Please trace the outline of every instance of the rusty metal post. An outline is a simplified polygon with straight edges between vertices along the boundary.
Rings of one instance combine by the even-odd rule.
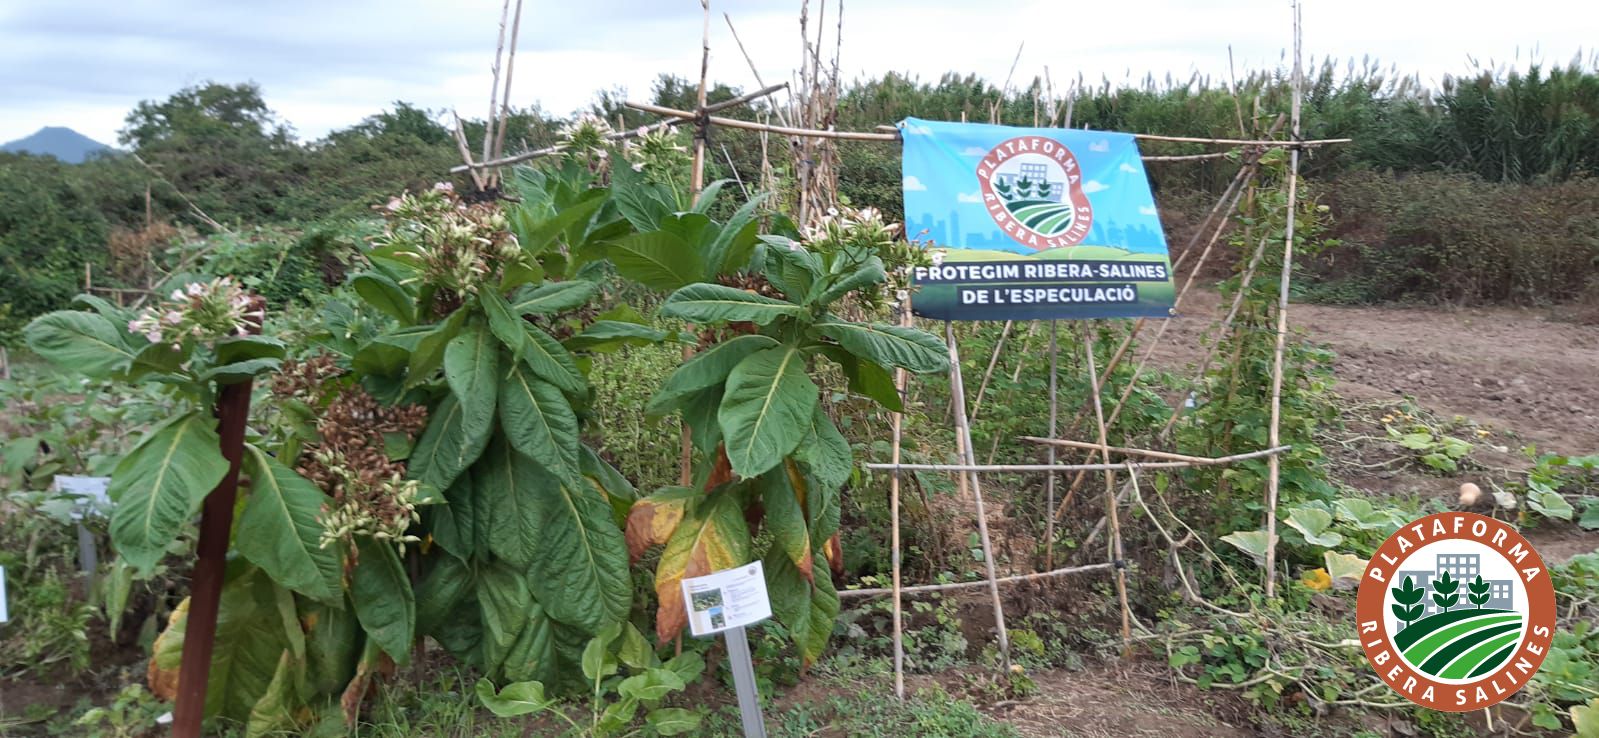
[[[246,381],[221,387],[216,405],[221,453],[229,463],[228,471],[220,483],[205,499],[201,518],[197,562],[192,576],[190,602],[186,623],[176,704],[173,716],[173,738],[200,738],[226,560],[241,463],[243,439],[248,416],[252,382]]]

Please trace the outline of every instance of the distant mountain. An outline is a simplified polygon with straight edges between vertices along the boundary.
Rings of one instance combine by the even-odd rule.
[[[110,150],[109,146],[99,143],[67,127],[45,127],[28,137],[0,145],[0,152],[25,152],[38,155],[49,155],[67,163],[81,163],[90,155],[98,152]]]

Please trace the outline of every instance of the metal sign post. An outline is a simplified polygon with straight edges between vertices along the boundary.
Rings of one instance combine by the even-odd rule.
[[[745,627],[739,626],[724,632],[731,670],[737,695],[743,731],[745,738],[766,738],[767,734],[759,701],[758,689]]]
[[[770,601],[766,587],[763,562],[757,561],[741,567],[715,572],[705,576],[684,578],[681,585],[691,634],[701,637],[723,632],[740,710],[743,733],[746,738],[767,738],[746,630],[747,626],[771,617]]]

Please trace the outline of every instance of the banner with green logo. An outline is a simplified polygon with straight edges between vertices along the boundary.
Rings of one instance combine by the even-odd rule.
[[[906,232],[910,238],[930,241],[936,264],[916,270],[915,312],[925,317],[954,320],[1061,319],[1169,316],[1174,294],[1167,246],[1135,139],[1131,134],[1049,128],[1026,128],[927,121],[911,118],[901,124],[904,139],[903,170]]]

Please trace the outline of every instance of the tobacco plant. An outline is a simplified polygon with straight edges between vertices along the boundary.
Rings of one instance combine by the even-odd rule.
[[[923,374],[948,369],[946,349],[935,337],[918,329],[840,318],[840,308],[859,293],[871,293],[887,276],[876,250],[893,232],[874,220],[851,224],[870,233],[866,239],[839,239],[815,250],[785,235],[755,236],[754,203],[744,206],[724,227],[697,213],[666,214],[664,198],[618,194],[640,232],[613,245],[610,256],[621,274],[655,288],[672,290],[658,316],[699,326],[699,352],[666,380],[646,410],[652,416],[680,414],[697,453],[693,486],[663,488],[632,505],[626,535],[635,560],[652,545],[664,545],[655,574],[658,638],[663,642],[678,636],[686,622],[680,580],[740,565],[763,556],[774,613],[792,635],[806,665],[816,660],[825,646],[839,609],[828,565],[841,566],[838,538],[840,491],[853,469],[851,449],[820,402],[823,361],[834,363],[851,390],[897,410],[900,402],[889,373],[892,366]],[[769,540],[766,551],[755,551],[756,540]],[[695,210],[708,209],[703,197]]]
[[[114,503],[109,532],[120,563],[142,577],[150,575],[169,554],[186,552],[195,514],[228,470],[212,413],[218,387],[247,381],[277,369],[287,351],[281,342],[255,334],[263,324],[262,301],[225,277],[189,285],[135,314],[88,295],[77,298],[89,311],[60,311],[36,318],[25,331],[31,349],[49,361],[91,377],[159,388],[175,404],[171,416],[151,427],[114,468],[108,492]],[[325,547],[318,513],[328,498],[315,485],[295,472],[280,447],[252,435],[243,449],[242,471],[250,482],[243,486],[225,589],[205,714],[249,723],[252,733],[293,725],[293,708],[304,698],[306,681],[319,662],[308,650],[298,615],[345,608],[341,547]],[[155,693],[170,698],[175,690],[187,601],[183,602],[157,643],[150,671]],[[334,665],[327,670],[332,680],[349,679]]]

